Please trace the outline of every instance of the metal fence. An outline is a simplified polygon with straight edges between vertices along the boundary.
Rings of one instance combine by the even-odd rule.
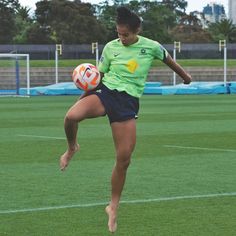
[[[30,54],[30,60],[39,59],[50,60],[54,60],[55,58],[56,45],[0,45],[0,53],[11,53]],[[223,58],[223,51],[219,52],[219,44],[186,44],[182,43],[181,48],[181,53],[178,54],[178,59],[216,59]],[[80,45],[62,45],[62,54],[59,58],[66,59],[94,59],[95,55],[92,52],[92,44],[82,44]],[[236,44],[227,44],[227,55],[228,59],[236,59]],[[164,44],[163,46],[168,50],[171,55],[173,56],[174,44]],[[105,45],[98,45],[100,54],[104,46]]]

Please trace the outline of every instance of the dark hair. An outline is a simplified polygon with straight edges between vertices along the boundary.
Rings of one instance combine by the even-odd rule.
[[[141,26],[141,20],[139,16],[135,13],[131,11],[127,8],[123,6],[117,8],[117,13],[116,24],[119,25],[127,25],[129,29],[133,32],[136,32],[138,28],[142,27]]]

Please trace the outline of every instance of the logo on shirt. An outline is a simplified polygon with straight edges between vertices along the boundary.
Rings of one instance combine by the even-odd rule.
[[[142,48],[140,51],[141,56],[142,55],[145,55],[147,53],[145,48]]]
[[[128,70],[132,73],[134,73],[138,67],[138,62],[137,64],[136,60],[135,60],[131,59],[133,60],[128,61],[127,65],[126,65]]]
[[[121,54],[119,53],[115,53],[113,54],[115,58],[116,57]]]

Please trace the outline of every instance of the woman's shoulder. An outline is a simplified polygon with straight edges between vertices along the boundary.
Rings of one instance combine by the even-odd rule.
[[[119,44],[119,38],[112,40],[105,44],[107,45],[104,46],[113,46]]]
[[[140,40],[140,41],[144,43],[145,41],[145,43],[154,44],[161,44],[157,41],[143,36],[139,36]]]

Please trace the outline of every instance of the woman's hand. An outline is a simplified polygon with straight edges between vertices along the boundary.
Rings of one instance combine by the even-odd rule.
[[[183,83],[186,84],[190,84],[192,80],[191,75],[186,72],[178,63],[177,64],[169,54],[164,61],[164,63],[168,66],[175,72],[183,79]]]
[[[183,79],[183,83],[186,84],[190,84],[192,82],[192,78],[190,74],[186,73],[186,75]]]

